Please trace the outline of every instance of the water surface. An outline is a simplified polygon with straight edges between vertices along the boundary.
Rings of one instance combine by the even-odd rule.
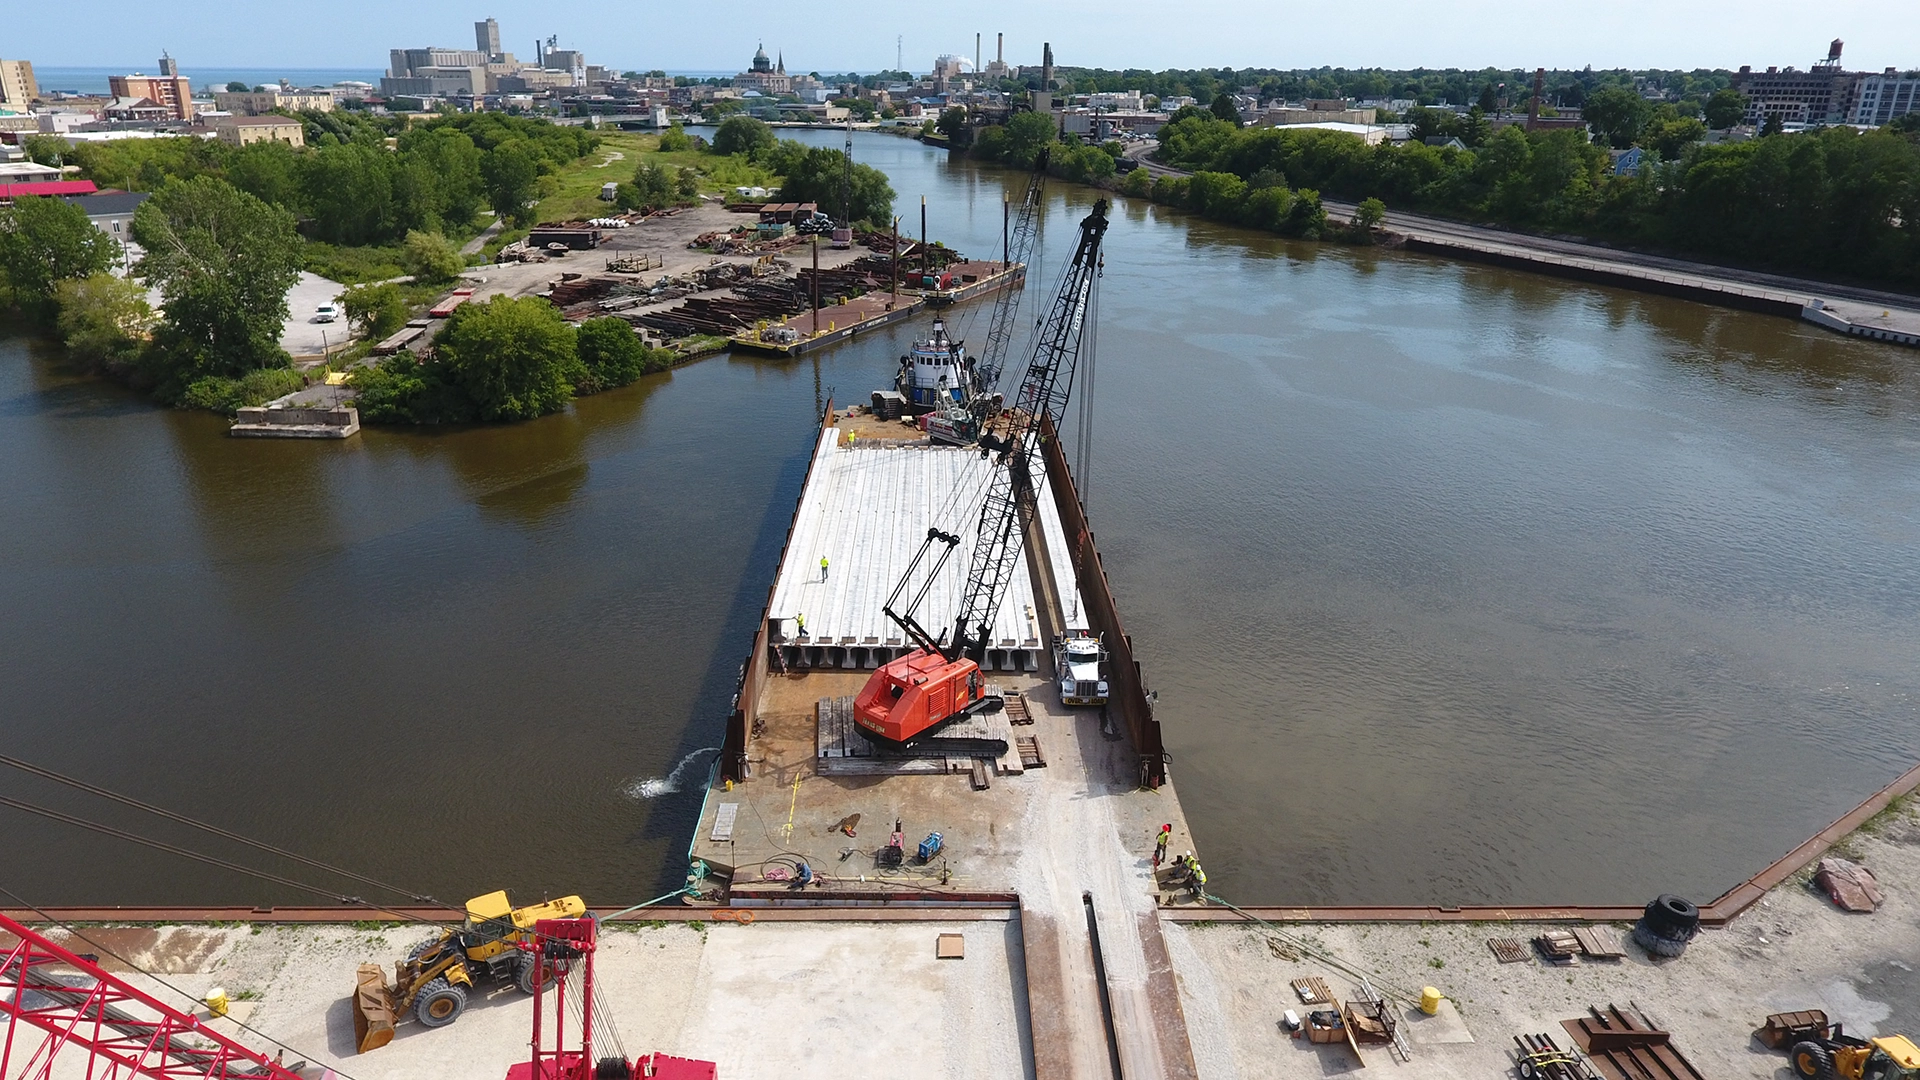
[[[1220,893],[1246,903],[1637,902],[1666,889],[1707,900],[1820,828],[1920,757],[1913,658],[1920,653],[1919,356],[1776,319],[1398,253],[1282,241],[1126,201],[1116,208],[1102,290],[1087,493],[1091,519],[1167,729],[1176,785]],[[910,325],[796,363],[713,358],[527,424],[440,434],[370,430],[341,445],[226,440],[215,418],[155,409],[123,390],[66,373],[56,356],[17,337],[0,340],[0,691],[10,752],[448,900],[497,887],[637,902],[675,885],[698,795],[802,477],[819,399],[858,400],[889,376]],[[0,883],[40,903],[287,903],[312,896],[0,809]],[[891,174],[909,233],[927,194],[931,235],[985,257],[998,247],[1007,174],[954,163],[908,139],[860,135],[858,156]],[[7,773],[0,790],[345,891],[349,885]],[[1055,187],[1038,278],[1050,284],[1092,192]],[[958,333],[982,339],[983,306],[955,316]]]

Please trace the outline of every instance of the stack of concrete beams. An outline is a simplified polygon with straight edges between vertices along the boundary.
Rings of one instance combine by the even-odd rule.
[[[980,507],[992,463],[973,450],[923,445],[841,445],[841,431],[828,429],[817,446],[813,474],[798,511],[769,612],[774,647],[788,669],[872,669],[912,650],[913,645],[883,611],[886,602],[925,540],[929,526],[960,535],[960,544],[933,581],[916,616],[932,634],[951,630],[977,538]],[[1047,645],[1028,566],[1025,552],[995,619],[986,661],[988,671],[1040,671]],[[1051,492],[1043,489],[1038,500],[1051,568],[1070,629],[1087,625]],[[824,555],[829,563],[824,577],[819,562]]]

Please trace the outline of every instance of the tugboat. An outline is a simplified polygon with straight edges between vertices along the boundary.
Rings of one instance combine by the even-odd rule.
[[[915,343],[910,354],[901,356],[895,387],[905,400],[909,412],[915,415],[966,405],[976,389],[973,359],[967,355],[963,343],[948,338],[944,320],[936,316],[929,338]]]

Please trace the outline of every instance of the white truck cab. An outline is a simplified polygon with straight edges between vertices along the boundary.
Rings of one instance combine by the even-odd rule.
[[[1100,636],[1077,631],[1055,637],[1053,644],[1055,667],[1062,703],[1068,705],[1105,705],[1109,696],[1109,683],[1107,677],[1107,651]]]

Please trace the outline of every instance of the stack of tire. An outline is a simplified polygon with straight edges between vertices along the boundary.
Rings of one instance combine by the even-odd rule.
[[[1643,916],[1636,924],[1632,932],[1632,939],[1654,957],[1673,958],[1681,956],[1699,930],[1699,909],[1686,899],[1670,894],[1664,894],[1646,905]]]

